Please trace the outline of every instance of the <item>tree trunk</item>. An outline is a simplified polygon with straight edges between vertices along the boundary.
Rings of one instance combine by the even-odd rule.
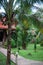
[[[26,43],[24,41],[22,44],[22,47],[25,51],[26,47]]]
[[[12,65],[10,64],[11,52],[11,24],[8,24],[8,34],[7,45],[7,61],[6,65]]]
[[[36,43],[35,41],[34,45],[34,49],[36,53],[36,47],[37,49]]]

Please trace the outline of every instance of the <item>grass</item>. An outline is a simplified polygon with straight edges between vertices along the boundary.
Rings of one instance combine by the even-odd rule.
[[[27,50],[19,50],[19,55],[20,55],[28,59],[34,60],[43,61],[43,47],[41,47],[38,43],[37,46],[36,53],[34,50],[34,45],[33,44],[29,44],[27,47]],[[16,49],[12,48],[12,53],[13,53],[16,54],[14,53],[18,50],[15,48]]]
[[[0,55],[0,65],[6,65],[6,58],[1,52]],[[16,65],[12,62],[11,60],[11,65]]]

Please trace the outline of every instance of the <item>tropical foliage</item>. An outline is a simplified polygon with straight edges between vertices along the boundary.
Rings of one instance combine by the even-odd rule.
[[[33,23],[35,25],[40,28],[42,29],[42,26],[43,26],[42,22],[39,21],[39,19],[37,18],[37,14],[32,14],[32,12],[31,12],[31,7],[36,7],[39,11],[43,11],[39,7],[34,6],[34,3],[38,2],[39,4],[40,0],[0,0],[0,6],[2,6],[4,9],[7,17],[7,21],[6,21],[6,24],[8,24],[8,39],[7,40],[8,40],[8,44],[7,44],[7,65],[10,65],[10,55],[11,55],[11,25],[12,25],[12,19],[13,19],[13,21],[17,22],[19,24],[21,25],[21,29],[22,29],[22,42],[23,44],[22,45],[24,50],[26,48],[26,42],[25,41],[27,37],[27,31],[29,29],[29,27]],[[20,32],[19,32],[17,30],[18,34],[20,33],[21,34]],[[42,2],[43,0],[41,0]],[[30,20],[30,18],[32,19]],[[19,38],[17,38],[19,40]],[[20,36],[18,35],[18,36]],[[32,21],[32,22],[31,22]],[[20,42],[20,41],[19,42]]]

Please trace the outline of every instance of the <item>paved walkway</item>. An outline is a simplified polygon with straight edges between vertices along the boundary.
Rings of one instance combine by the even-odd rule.
[[[17,61],[18,63],[18,65],[43,65],[43,62],[39,61],[30,60],[26,59],[23,57],[18,55]],[[2,52],[6,57],[7,55],[7,50],[3,48],[0,48],[0,52]],[[16,62],[16,58],[12,53],[11,55],[11,59],[15,64]]]

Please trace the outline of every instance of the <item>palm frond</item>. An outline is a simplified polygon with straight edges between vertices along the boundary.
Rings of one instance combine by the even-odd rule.
[[[34,25],[40,29],[43,28],[43,24],[39,21],[41,20],[37,20],[39,19],[34,15],[30,18],[34,21],[32,21]]]

